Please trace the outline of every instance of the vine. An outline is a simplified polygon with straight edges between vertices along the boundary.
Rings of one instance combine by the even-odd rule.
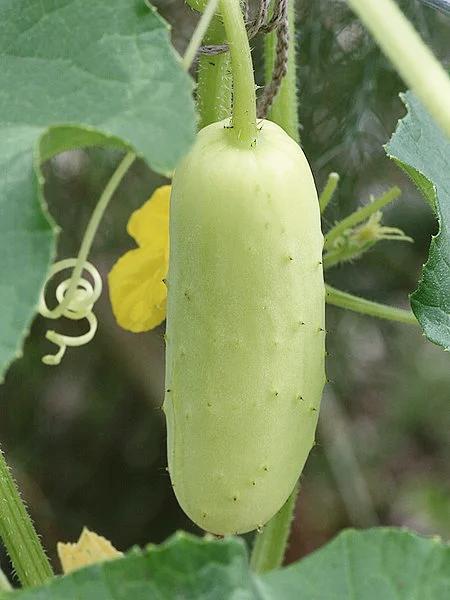
[[[6,462],[2,451],[0,449],[0,536],[4,543],[20,582],[24,587],[40,585],[52,578],[53,572],[30,517],[22,500],[19,491]]]

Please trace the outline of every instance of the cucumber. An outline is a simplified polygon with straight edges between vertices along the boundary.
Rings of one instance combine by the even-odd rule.
[[[252,149],[237,145],[225,120],[200,130],[193,148],[177,169],[173,181],[170,221],[170,256],[166,340],[166,389],[164,405],[168,434],[168,467],[175,494],[187,515],[204,530],[221,535],[246,532],[263,526],[283,505],[298,479],[314,441],[324,380],[325,331],[324,318],[325,295],[321,257],[323,244],[317,195],[311,170],[301,149],[280,127],[269,121],[260,121],[257,141]]]

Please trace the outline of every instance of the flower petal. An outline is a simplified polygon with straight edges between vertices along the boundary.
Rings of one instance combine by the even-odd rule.
[[[89,565],[123,556],[123,554],[115,549],[109,540],[85,528],[84,528],[77,543],[58,543],[57,550],[63,570],[65,574]]]
[[[167,276],[168,264],[168,253],[160,248],[156,254],[154,247],[145,247],[129,251],[116,262],[108,276],[110,295],[113,312],[118,323],[122,328],[136,333],[150,330],[157,326],[165,319],[166,311],[167,288],[163,280]]]
[[[168,247],[169,205],[171,186],[165,185],[156,189],[148,201],[144,203],[142,207],[133,212],[128,222],[127,229],[128,233],[133,237],[140,247],[151,246],[157,250],[162,247]]]

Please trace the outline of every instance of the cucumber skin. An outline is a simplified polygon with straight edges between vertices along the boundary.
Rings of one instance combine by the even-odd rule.
[[[312,173],[302,150],[280,127],[266,120],[260,123],[256,147],[247,150],[234,146],[225,121],[208,126],[199,133],[195,145],[176,171],[173,181],[170,220],[170,257],[166,341],[166,391],[164,405],[168,434],[168,466],[174,490],[181,507],[196,524],[212,533],[224,535],[247,532],[264,525],[283,505],[298,479],[313,443],[325,377],[325,293],[321,260],[323,242],[318,201]]]

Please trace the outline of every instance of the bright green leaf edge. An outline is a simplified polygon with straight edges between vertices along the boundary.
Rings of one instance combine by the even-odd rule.
[[[443,347],[446,351],[450,350],[450,141],[435,123],[411,91],[401,96],[408,112],[406,116],[401,120],[389,143],[384,147],[387,153],[406,173],[413,181],[437,216],[439,227],[438,234],[432,237],[428,259],[423,268],[417,290],[410,297],[411,307],[427,338],[432,342]]]
[[[169,175],[195,138],[196,118],[192,95],[193,86],[170,42],[168,25],[141,0],[39,0],[3,0],[0,4],[0,324],[0,380],[12,360],[21,356],[21,347],[37,308],[39,294],[54,256],[57,230],[47,211],[42,191],[44,182],[40,167],[43,162],[63,151],[86,146],[106,146],[132,150],[158,172]]]
[[[250,570],[247,551],[243,539],[232,537],[220,540],[211,537],[199,538],[180,531],[160,546],[149,545],[146,550],[132,549],[124,558],[88,567],[65,576],[58,577],[42,587],[0,595],[0,600],[11,598],[22,600],[64,600],[75,598],[86,600],[121,600],[190,598],[202,600],[217,600],[235,598],[241,600],[409,600],[417,598],[429,600],[444,600],[450,591],[450,547],[436,538],[421,537],[406,530],[391,528],[377,528],[364,531],[346,530],[321,549],[289,567],[258,576]]]

